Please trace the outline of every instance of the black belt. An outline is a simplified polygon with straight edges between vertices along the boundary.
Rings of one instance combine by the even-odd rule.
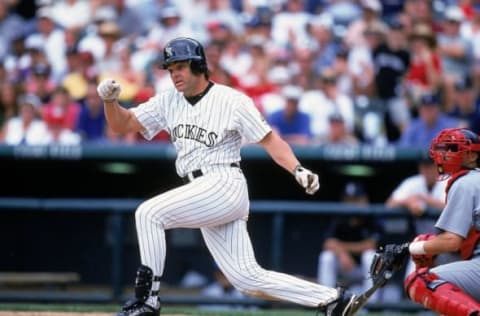
[[[181,178],[182,180],[185,184],[189,183],[194,179],[204,175],[204,174],[200,168],[189,173],[190,175],[191,173],[191,180],[188,175]],[[232,163],[228,166],[233,167],[240,168],[240,164],[239,162],[235,162],[233,163]]]

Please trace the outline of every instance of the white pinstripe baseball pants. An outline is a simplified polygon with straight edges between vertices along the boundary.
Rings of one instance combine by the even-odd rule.
[[[327,304],[337,298],[337,293],[336,289],[310,282],[285,274],[263,269],[256,261],[252,245],[247,230],[246,223],[248,215],[249,203],[247,184],[242,172],[239,168],[224,167],[197,178],[188,184],[176,188],[154,197],[146,201],[139,206],[135,214],[138,239],[142,264],[146,265],[152,268],[154,275],[161,276],[163,272],[166,253],[165,230],[175,228],[200,228],[206,244],[217,264],[224,274],[234,287],[247,294],[269,299],[287,301],[310,307]]]

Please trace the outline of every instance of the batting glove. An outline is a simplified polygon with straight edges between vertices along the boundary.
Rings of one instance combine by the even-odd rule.
[[[318,175],[300,165],[299,165],[295,168],[294,173],[294,175],[297,182],[304,188],[305,188],[306,193],[312,195],[317,192],[320,186],[319,182],[319,178]]]
[[[100,83],[97,88],[97,92],[104,102],[109,102],[109,103],[117,101],[121,91],[121,88],[119,83],[112,79],[105,79],[100,82]]]

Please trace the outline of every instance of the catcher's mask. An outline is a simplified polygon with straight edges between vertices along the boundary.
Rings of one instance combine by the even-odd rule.
[[[190,66],[193,73],[196,74],[207,73],[208,71],[207,63],[205,53],[202,45],[196,40],[191,38],[184,37],[180,37],[172,40],[168,42],[164,48],[163,53],[163,57],[162,68],[165,69],[171,64],[175,62],[184,61],[190,61]]]
[[[430,148],[429,152],[437,167],[439,175],[439,179],[444,179],[463,169],[463,160],[467,153],[472,152],[480,152],[480,140],[478,135],[468,129],[458,128],[443,129],[432,142]]]

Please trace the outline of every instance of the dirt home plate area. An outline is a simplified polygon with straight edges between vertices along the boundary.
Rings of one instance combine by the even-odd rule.
[[[0,316],[112,316],[115,314],[113,313],[109,313],[83,312],[43,312],[45,311],[40,312],[32,311],[0,311]],[[189,315],[179,314],[167,314],[163,316],[187,316]]]

